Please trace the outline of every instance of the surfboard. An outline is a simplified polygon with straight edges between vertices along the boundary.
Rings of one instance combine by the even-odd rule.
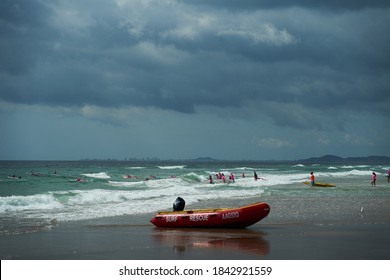
[[[20,176],[8,176],[8,179],[22,179],[22,177]]]
[[[325,183],[315,182],[314,186],[317,187],[336,187],[336,185],[334,184]],[[310,182],[308,181],[306,181],[303,183],[311,186]]]

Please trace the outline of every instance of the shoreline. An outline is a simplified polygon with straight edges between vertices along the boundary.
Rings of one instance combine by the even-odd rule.
[[[352,197],[347,204],[345,198],[329,197],[304,197],[289,197],[279,196],[262,199],[271,205],[270,215],[254,225],[244,229],[158,229],[148,222],[153,214],[129,215],[71,222],[62,222],[48,230],[16,235],[0,235],[1,260],[120,260],[124,259],[135,260],[247,260],[257,259],[270,260],[367,260],[390,259],[390,244],[388,240],[390,233],[390,206],[385,198]],[[252,198],[245,201],[239,200],[225,201],[228,206],[249,203],[259,199]],[[214,201],[203,201],[199,206],[210,205]],[[320,214],[311,210],[321,208]],[[362,204],[366,210],[361,212]]]
[[[244,229],[160,229],[147,225],[88,225],[80,227],[75,230],[73,226],[66,225],[47,231],[21,235],[2,237],[1,252],[1,260],[156,260],[252,260],[257,259],[272,260],[371,260],[390,259],[390,245],[388,241],[390,230],[390,224],[331,225],[293,224],[260,224]]]

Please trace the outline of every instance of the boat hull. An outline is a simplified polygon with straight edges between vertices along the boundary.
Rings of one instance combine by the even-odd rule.
[[[250,226],[266,217],[270,211],[269,205],[263,202],[256,203],[236,208],[201,209],[197,210],[174,211],[164,212],[158,212],[151,218],[150,222],[157,227],[165,227],[188,228],[194,227],[195,228],[244,228]]]

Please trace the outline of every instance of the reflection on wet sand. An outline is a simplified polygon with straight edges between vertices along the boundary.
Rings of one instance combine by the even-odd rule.
[[[202,248],[228,250],[237,250],[246,253],[262,256],[268,255],[270,248],[268,241],[264,239],[265,233],[260,231],[254,231],[246,229],[179,229],[155,228],[152,234],[154,240],[161,245],[170,246],[174,248],[176,254],[184,255],[186,251],[191,248]]]

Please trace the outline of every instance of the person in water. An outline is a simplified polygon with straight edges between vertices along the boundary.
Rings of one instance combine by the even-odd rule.
[[[315,185],[315,179],[314,172],[310,172],[310,185],[313,186]]]
[[[254,178],[256,182],[258,179],[266,180],[264,178],[258,177],[257,173],[256,172],[255,170],[254,173]]]
[[[387,182],[390,183],[390,168],[387,173]]]
[[[372,186],[376,186],[376,173],[374,172],[372,172],[372,179],[371,184]]]
[[[234,183],[235,182],[235,178],[233,173],[231,173],[229,177],[229,181],[233,182]]]
[[[212,175],[209,175],[209,183],[212,184],[213,184],[213,180]]]

